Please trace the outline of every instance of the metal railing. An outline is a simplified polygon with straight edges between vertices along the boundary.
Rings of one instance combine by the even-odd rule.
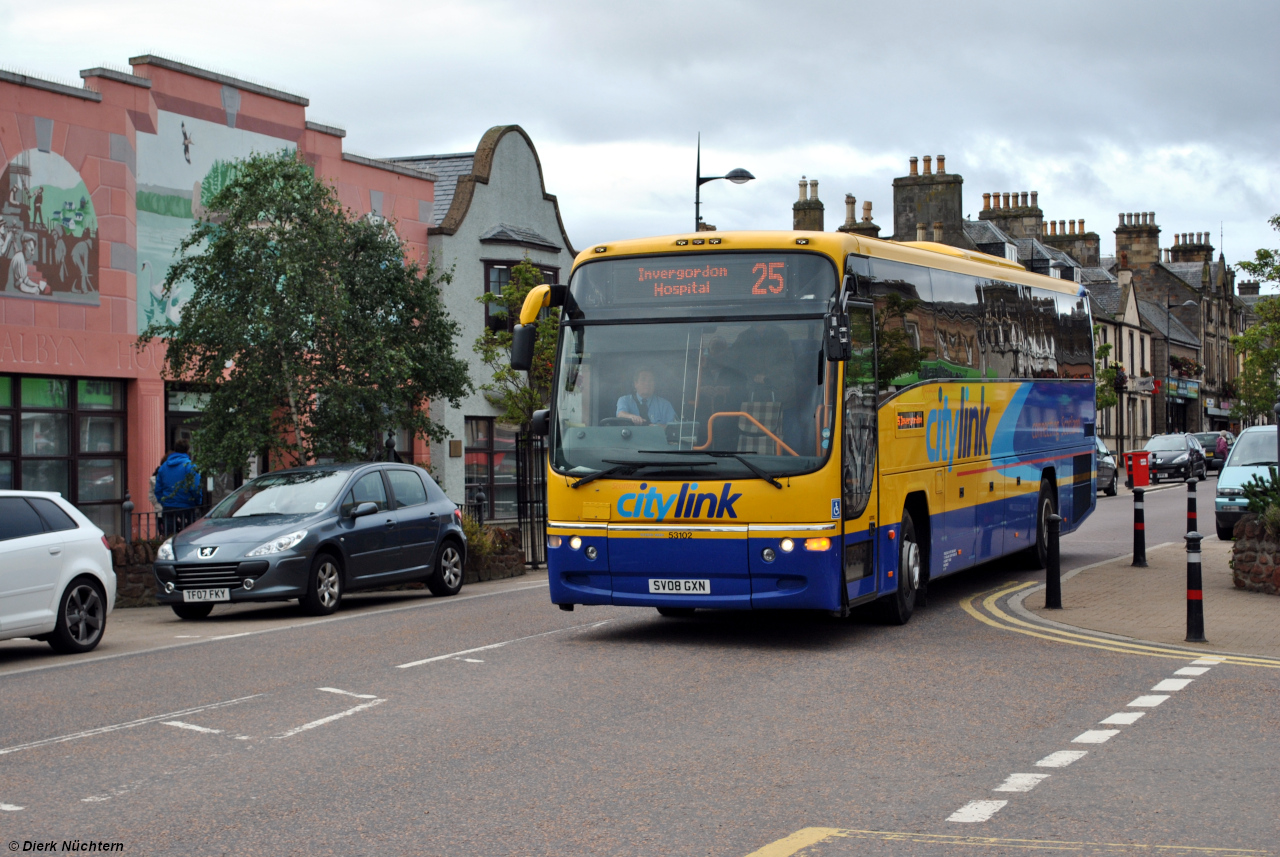
[[[212,503],[185,509],[156,512],[137,512],[129,494],[126,495],[123,507],[123,512],[128,523],[124,528],[124,537],[127,544],[137,541],[148,541],[156,538],[172,536],[184,529],[210,510]]]

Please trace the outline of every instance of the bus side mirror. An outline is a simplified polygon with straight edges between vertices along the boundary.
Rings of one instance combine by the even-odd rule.
[[[536,320],[534,323],[519,325],[514,328],[510,357],[511,368],[520,371],[530,371],[532,364],[537,333],[537,325]]]
[[[541,436],[546,437],[549,433],[549,409],[540,409],[533,412],[530,423],[531,432],[536,436]]]
[[[850,359],[852,355],[852,351],[849,328],[849,318],[846,313],[834,312],[826,315],[824,319],[824,351],[829,362],[844,362]]]

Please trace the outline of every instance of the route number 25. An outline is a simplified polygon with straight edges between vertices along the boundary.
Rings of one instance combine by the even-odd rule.
[[[754,265],[753,272],[760,275],[753,287],[752,294],[765,295],[770,293],[777,294],[781,293],[785,287],[783,276],[778,269],[784,268],[785,262],[761,262]]]

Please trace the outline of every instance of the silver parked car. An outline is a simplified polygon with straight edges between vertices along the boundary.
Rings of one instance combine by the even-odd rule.
[[[1114,453],[1108,449],[1102,439],[1095,436],[1097,464],[1097,473],[1096,490],[1102,490],[1108,496],[1116,496],[1118,489],[1118,472],[1117,461]]]
[[[360,463],[309,466],[271,473],[248,482],[183,531],[161,545],[154,568],[160,602],[168,604],[183,619],[204,619],[217,603],[298,599],[306,612],[320,616],[337,610],[344,592],[423,580],[434,595],[451,596],[461,589],[466,548],[459,510],[423,469],[398,463]]]

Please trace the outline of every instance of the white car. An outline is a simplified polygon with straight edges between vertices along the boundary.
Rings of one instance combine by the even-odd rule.
[[[100,642],[116,596],[116,578],[104,533],[58,493],[0,490],[0,640],[27,637],[48,642],[58,653],[81,653],[91,651]]]

